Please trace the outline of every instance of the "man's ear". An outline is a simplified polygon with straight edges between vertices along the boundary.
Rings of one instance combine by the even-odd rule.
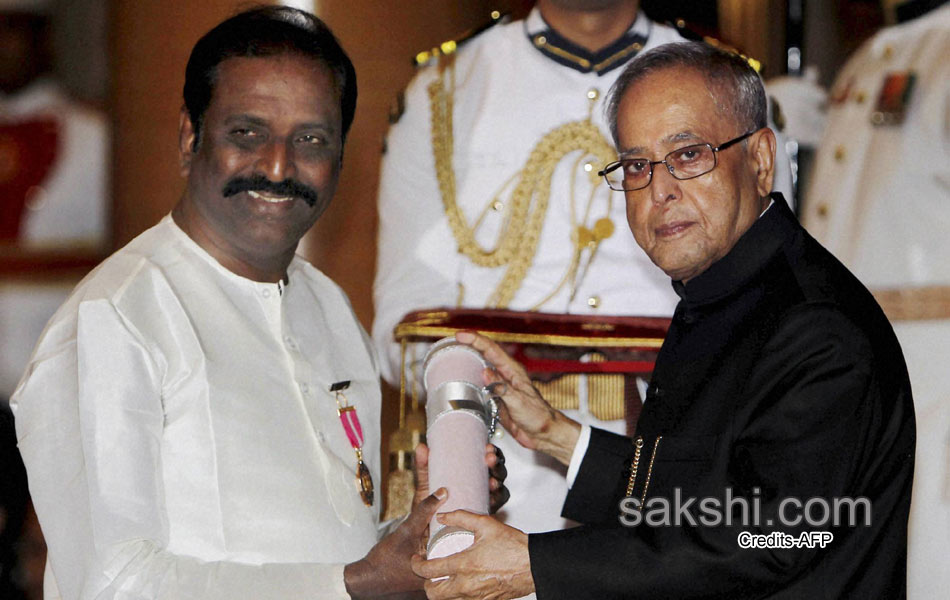
[[[180,111],[179,126],[179,153],[180,173],[184,178],[189,175],[195,147],[196,138],[194,126],[186,108],[182,107]]]
[[[760,197],[766,197],[772,190],[776,145],[775,133],[767,127],[756,132],[750,139],[749,149],[755,162],[757,190]]]

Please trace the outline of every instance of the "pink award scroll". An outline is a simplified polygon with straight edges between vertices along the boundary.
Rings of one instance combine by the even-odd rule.
[[[449,498],[439,511],[446,512],[461,509],[480,514],[489,514],[489,477],[484,458],[491,417],[488,396],[484,389],[482,372],[489,365],[478,351],[451,338],[444,338],[433,345],[426,356],[424,366],[424,382],[427,393],[427,440],[429,447],[429,487],[431,491],[445,486],[449,491]],[[434,517],[431,523],[428,550],[428,558],[443,557],[465,549],[474,542],[474,534],[464,529],[442,525]]]

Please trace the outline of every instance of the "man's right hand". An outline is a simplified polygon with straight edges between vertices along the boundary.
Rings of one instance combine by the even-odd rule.
[[[581,429],[581,425],[549,405],[533,385],[525,369],[499,346],[487,338],[473,332],[463,331],[456,333],[456,340],[473,347],[495,366],[495,370],[485,370],[485,384],[496,384],[499,402],[499,417],[503,426],[522,446],[540,451],[550,455],[566,465],[569,463]]]
[[[410,561],[412,554],[425,552],[425,533],[432,517],[448,495],[446,488],[441,488],[417,504],[403,523],[394,531],[378,542],[362,560],[347,565],[344,569],[344,579],[347,591],[356,600],[381,597],[394,598],[394,594],[404,594],[409,598],[413,592],[421,592],[425,580],[418,576],[411,570]]]

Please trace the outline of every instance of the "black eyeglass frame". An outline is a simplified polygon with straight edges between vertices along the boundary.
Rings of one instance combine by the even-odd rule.
[[[702,176],[714,170],[718,164],[718,153],[746,139],[759,130],[758,129],[749,131],[739,136],[714,147],[709,143],[695,144],[676,149],[668,153],[663,160],[651,161],[641,157],[625,158],[606,165],[603,170],[598,172],[598,176],[604,177],[609,189],[616,191],[636,191],[648,187],[652,182],[654,166],[660,164],[664,164],[671,176],[678,180],[687,180]],[[672,154],[692,148],[706,146],[712,151],[714,159],[712,167],[708,170],[698,174],[681,177],[676,174],[672,165],[667,161]],[[622,167],[624,163],[636,160],[646,160],[649,165],[649,172],[645,184],[639,187],[628,189],[622,186],[625,179],[621,179],[621,185],[619,189],[612,186],[606,175]]]

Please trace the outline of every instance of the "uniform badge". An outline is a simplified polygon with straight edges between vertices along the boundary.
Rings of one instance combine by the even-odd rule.
[[[903,122],[910,99],[916,78],[915,72],[910,71],[903,71],[899,72],[890,72],[885,75],[882,87],[875,106],[870,118],[872,125],[879,126],[899,125]]]

